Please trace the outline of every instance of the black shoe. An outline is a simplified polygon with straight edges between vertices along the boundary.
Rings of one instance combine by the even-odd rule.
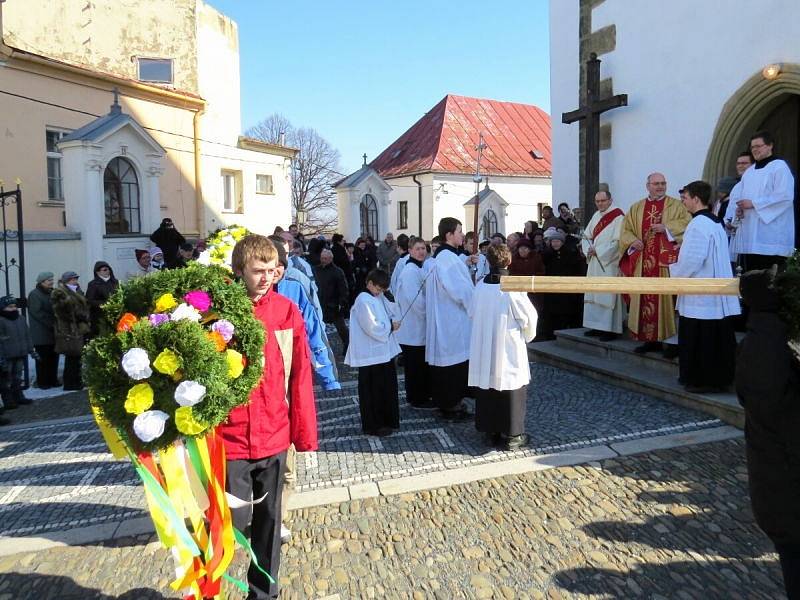
[[[440,410],[440,416],[444,419],[451,422],[462,422],[470,420],[474,417],[474,414],[469,411],[463,404],[461,407],[449,410]]]
[[[597,330],[591,329],[589,329],[583,333],[584,336],[589,337],[597,337],[601,336],[601,332]]]
[[[602,332],[598,337],[599,340],[603,342],[609,342],[617,339],[618,338],[618,334],[610,332]]]
[[[18,397],[16,401],[18,405],[29,405],[33,403],[33,400],[30,399],[23,396],[19,397]]]
[[[485,437],[487,444],[493,447],[498,447],[501,442],[501,434],[497,433],[486,433]]]
[[[662,346],[661,342],[646,342],[634,348],[634,352],[638,354],[644,354],[650,352],[654,352],[662,350]]]
[[[8,425],[12,423],[12,422],[10,419],[0,416],[0,426]]]
[[[4,402],[4,407],[2,407],[6,410],[14,410],[19,408],[19,407],[16,401],[7,401],[9,402]]]
[[[686,392],[692,393],[703,394],[708,393],[712,393],[717,391],[717,389],[710,386],[705,386],[688,385],[684,386]]]
[[[409,405],[413,408],[421,410],[433,410],[438,408],[437,404],[434,401],[430,400],[424,403],[418,404],[409,402]]]
[[[521,434],[516,436],[502,436],[501,442],[504,449],[509,451],[514,450],[520,449],[526,446],[529,442],[529,436],[526,434]]]
[[[387,427],[383,427],[375,430],[366,431],[365,434],[378,437],[387,437],[393,433],[393,429]]]
[[[679,354],[679,350],[676,345],[668,344],[663,344],[663,357],[667,359],[672,359],[677,358]]]

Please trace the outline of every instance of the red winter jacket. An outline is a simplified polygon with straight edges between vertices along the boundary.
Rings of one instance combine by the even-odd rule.
[[[298,309],[291,301],[270,289],[254,306],[255,317],[262,322],[266,333],[264,349],[265,363],[263,377],[251,393],[249,403],[235,408],[217,429],[223,438],[228,459],[261,459],[279,454],[293,443],[298,451],[317,450],[317,428],[315,403],[312,386],[312,368],[304,322]]]

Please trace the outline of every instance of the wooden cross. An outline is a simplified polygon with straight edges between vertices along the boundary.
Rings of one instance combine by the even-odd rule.
[[[679,278],[639,277],[582,277],[560,276],[503,276],[501,280],[501,290],[532,293],[591,293],[632,294],[683,295],[739,295],[739,278]]]
[[[562,114],[562,123],[569,124],[578,121],[583,121],[585,132],[583,144],[584,158],[583,187],[583,196],[581,202],[584,225],[588,222],[595,211],[594,196],[599,187],[600,117],[602,113],[615,108],[627,105],[628,99],[626,94],[619,94],[600,100],[600,61],[595,53],[591,53],[590,58],[586,64],[586,103],[576,110]]]

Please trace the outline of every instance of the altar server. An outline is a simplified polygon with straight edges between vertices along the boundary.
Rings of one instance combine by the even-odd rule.
[[[402,351],[404,364],[406,397],[409,404],[418,408],[432,408],[429,367],[425,361],[426,309],[425,278],[427,271],[423,268],[427,252],[425,241],[417,237],[410,247],[407,258],[402,259],[405,263],[394,290],[398,311],[401,317],[401,325],[395,335]],[[399,262],[395,272],[399,270]]]
[[[519,448],[527,444],[528,436],[524,433],[527,396],[527,384],[531,381],[526,343],[532,340],[536,333],[537,313],[524,292],[505,292],[500,289],[500,276],[507,275],[512,255],[506,245],[489,246],[487,256],[491,273],[476,287],[469,314],[473,321],[470,344],[469,376],[468,383],[475,389],[476,405],[476,429],[488,435],[491,443],[508,450]]]
[[[462,223],[455,218],[445,217],[439,223],[438,228],[441,244],[435,251],[426,283],[426,360],[431,367],[431,375],[433,383],[433,396],[442,417],[448,420],[467,420],[473,417],[462,402],[467,393],[469,346],[471,323],[468,312],[472,299],[474,288],[466,263],[459,257],[457,249],[463,241]]]
[[[688,392],[703,393],[724,390],[733,382],[736,343],[733,323],[729,317],[740,314],[740,307],[737,297],[727,296],[679,295],[676,307],[679,313],[679,362],[680,380]],[[681,189],[681,199],[686,209],[693,215],[685,231],[677,262],[670,265],[670,277],[716,278],[731,278],[732,273],[728,252],[727,236],[718,219],[710,209],[711,186],[704,181],[694,181]]]
[[[383,294],[389,288],[389,274],[381,269],[373,269],[366,277],[366,291],[359,294],[350,312],[350,342],[344,361],[347,365],[358,368],[358,391],[362,428],[367,435],[383,436],[390,435],[399,425],[398,387],[394,357],[401,352],[394,333],[400,325],[396,315],[394,304],[388,301]]]

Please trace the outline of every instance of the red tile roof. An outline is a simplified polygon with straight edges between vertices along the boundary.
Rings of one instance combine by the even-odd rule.
[[[481,166],[482,174],[551,177],[551,123],[549,115],[536,106],[516,103],[448,95],[369,164],[384,178],[423,172],[474,173],[479,134],[483,132],[484,142],[489,146],[484,150]],[[536,152],[541,158],[534,158],[532,151]]]

